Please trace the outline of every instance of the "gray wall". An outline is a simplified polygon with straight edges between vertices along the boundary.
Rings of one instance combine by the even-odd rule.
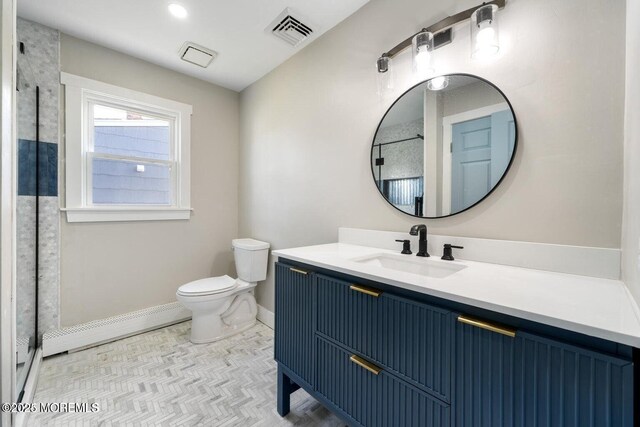
[[[514,106],[520,135],[518,151],[513,166],[502,185],[481,205],[451,218],[425,221],[431,233],[476,237],[614,248],[620,247],[622,202],[622,157],[624,89],[625,2],[592,0],[587,9],[580,0],[510,1],[500,14],[501,54],[491,61],[471,61],[468,23],[454,28],[454,42],[434,53],[438,73],[461,72],[484,76],[503,90]],[[393,61],[397,79],[394,93],[380,102],[376,94],[375,58],[415,30],[473,5],[475,1],[441,2],[434,0],[373,0],[348,19],[241,93],[240,210],[240,233],[271,242],[273,249],[337,241],[337,227],[345,226],[404,231],[417,221],[388,206],[375,189],[370,170],[370,147],[376,126],[391,102],[414,82],[409,74],[411,58],[407,51]],[[270,309],[274,308],[272,268],[267,281],[257,288],[258,302]]]
[[[622,276],[624,281],[640,305],[640,82],[637,78],[640,74],[640,28],[637,24],[637,18],[640,14],[640,0],[627,0],[626,69],[625,141],[624,151],[625,157],[624,174],[624,214],[622,238],[623,260]]]
[[[442,116],[444,117],[492,105],[504,103],[506,102],[501,94],[489,85],[482,82],[477,82],[462,87],[447,91],[442,96],[442,101],[443,107]]]
[[[191,198],[194,211],[190,220],[117,223],[67,223],[65,216],[61,217],[61,324],[66,326],[128,312],[138,309],[175,301],[175,292],[181,284],[203,277],[234,273],[230,241],[238,235],[238,157],[239,97],[237,93],[63,34],[61,38],[61,63],[62,71],[193,105],[191,148]]]

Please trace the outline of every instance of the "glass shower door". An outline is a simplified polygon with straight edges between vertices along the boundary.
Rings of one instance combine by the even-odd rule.
[[[39,172],[40,145],[39,140],[39,89],[35,82],[26,55],[18,55],[17,114],[18,134],[16,164],[17,173],[16,204],[16,361],[16,389],[18,393],[18,400],[21,400],[25,383],[38,343],[38,260]]]

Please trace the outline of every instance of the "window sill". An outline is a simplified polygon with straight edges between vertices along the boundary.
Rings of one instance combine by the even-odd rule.
[[[67,222],[71,223],[82,222],[108,222],[131,221],[147,221],[170,220],[186,220],[190,219],[192,209],[188,208],[170,208],[142,207],[120,208],[107,207],[103,208],[64,208],[60,210],[66,212]]]

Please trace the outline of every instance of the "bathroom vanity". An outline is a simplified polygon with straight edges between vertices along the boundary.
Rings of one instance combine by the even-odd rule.
[[[276,251],[276,321],[275,357],[278,363],[278,412],[284,416],[289,412],[289,395],[301,387],[350,425],[377,426],[498,426],[503,425],[550,426],[632,426],[637,415],[638,354],[640,327],[632,306],[604,307],[626,298],[617,287],[618,281],[468,261],[442,261],[437,257],[423,259],[383,249],[338,243],[327,245]]]

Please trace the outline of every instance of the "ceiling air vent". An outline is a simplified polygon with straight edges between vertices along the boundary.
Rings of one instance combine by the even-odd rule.
[[[218,54],[214,51],[209,49],[191,42],[185,42],[180,50],[180,58],[185,61],[199,66],[205,68],[209,66],[209,65]]]
[[[303,23],[300,19],[293,16],[290,9],[286,8],[272,23],[266,30],[269,31],[274,35],[288,44],[294,47],[298,46],[306,40],[312,35],[313,31],[309,26]]]

